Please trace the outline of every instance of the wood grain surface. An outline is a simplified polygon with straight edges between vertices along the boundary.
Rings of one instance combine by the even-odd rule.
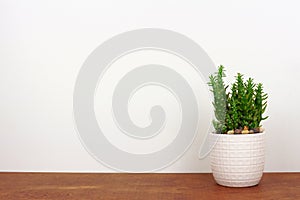
[[[222,199],[227,200],[261,199],[265,200],[272,199],[281,199],[279,200],[291,199],[300,200],[300,173],[265,173],[261,182],[258,186],[246,188],[231,188],[220,186],[215,183],[211,174],[162,174],[158,173],[152,174],[131,174],[113,173],[111,174],[95,173],[8,173],[0,173],[0,199],[7,200],[12,199],[16,200],[21,199],[62,199],[66,200],[70,199],[74,200],[79,199],[116,199],[120,200],[125,199],[133,200],[158,199],[167,200],[194,199],[217,200]]]

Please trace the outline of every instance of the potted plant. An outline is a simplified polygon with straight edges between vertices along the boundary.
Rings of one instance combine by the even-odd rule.
[[[213,124],[215,131],[211,134],[212,150],[210,153],[210,160],[213,176],[217,183],[224,186],[237,187],[244,187],[257,185],[262,177],[264,167],[265,153],[265,135],[264,130],[261,125],[261,121],[268,117],[263,117],[267,104],[267,95],[263,90],[263,86],[261,83],[255,84],[252,78],[245,80],[243,75],[238,73],[235,80],[227,93],[228,88],[225,84],[223,78],[225,77],[224,68],[221,64],[216,73],[211,75],[209,84],[214,97],[213,102],[215,118]]]

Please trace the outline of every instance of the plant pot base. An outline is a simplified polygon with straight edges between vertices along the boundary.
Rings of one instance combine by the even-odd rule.
[[[250,181],[235,182],[229,181],[223,181],[219,180],[217,181],[216,179],[216,183],[219,185],[226,187],[251,187],[256,186],[258,185],[260,180]]]

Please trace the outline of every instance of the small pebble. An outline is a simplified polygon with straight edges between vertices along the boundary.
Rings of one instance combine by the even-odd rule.
[[[234,130],[231,130],[226,133],[228,134],[234,134]]]
[[[244,134],[248,134],[249,132],[249,130],[242,130],[242,132],[240,133]]]
[[[249,130],[249,134],[253,134],[254,132],[254,130]]]
[[[240,129],[235,129],[234,133],[239,134],[240,134],[242,130]]]
[[[259,127],[253,129],[254,131],[254,133],[259,133],[260,131],[259,132]]]
[[[260,133],[264,132],[265,129],[261,127],[259,127],[259,131]]]

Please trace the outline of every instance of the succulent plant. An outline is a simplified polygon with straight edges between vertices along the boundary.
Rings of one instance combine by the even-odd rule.
[[[213,120],[213,125],[217,132],[222,132],[226,130],[226,122],[225,124],[226,114],[227,101],[226,92],[226,87],[223,80],[223,77],[225,77],[224,68],[222,65],[218,68],[218,72],[214,75],[209,76],[210,82],[207,84],[212,87],[212,92],[214,97],[213,106],[214,106],[215,120]]]
[[[225,77],[225,73],[224,67],[220,65],[217,72],[209,77],[210,81],[208,84],[211,88],[214,98],[213,104],[214,108],[215,118],[213,121],[213,123],[216,133],[252,133],[261,131],[261,121],[267,119],[267,117],[263,117],[263,113],[265,112],[267,104],[267,94],[263,92],[263,85],[260,83],[256,85],[251,77],[245,81],[243,75],[239,73],[237,75],[234,83],[232,84],[230,92],[226,92],[228,86],[226,86],[223,79]]]

